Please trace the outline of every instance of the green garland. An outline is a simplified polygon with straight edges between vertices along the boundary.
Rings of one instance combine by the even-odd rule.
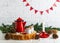
[[[0,26],[0,30],[4,33],[8,33],[15,32],[14,25],[13,24],[9,25],[2,24],[2,26]],[[12,32],[12,30],[13,30],[13,31]]]
[[[38,32],[41,31],[42,31],[42,23],[39,25],[37,22],[34,26],[34,30]]]
[[[16,32],[15,27],[14,29],[14,24],[12,23],[13,24],[9,25],[2,24],[2,26],[0,26],[0,30],[4,33],[9,33]],[[42,31],[42,22],[41,24],[37,23],[34,25],[34,30],[38,32],[41,31]],[[53,28],[51,27],[53,26],[48,26],[50,27],[45,27],[45,31],[51,30],[51,29],[56,29],[60,31],[60,28],[53,27]],[[29,26],[25,26],[25,28],[29,27],[30,25]],[[32,23],[31,25],[33,25]]]

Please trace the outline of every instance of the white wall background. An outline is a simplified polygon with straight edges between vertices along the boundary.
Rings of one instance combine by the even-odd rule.
[[[53,11],[50,11],[50,13],[48,15],[45,11],[41,17],[40,13],[34,14],[33,10],[31,11],[30,12],[29,7],[26,7],[24,3],[23,4],[22,0],[0,0],[0,26],[2,23],[6,24],[10,24],[19,17],[23,18],[27,23],[26,25],[33,24],[38,23],[36,22],[41,23],[42,21],[42,16],[44,19],[46,27],[47,26],[55,26],[53,27],[57,26],[55,27],[60,27],[60,3],[56,3],[57,5],[56,9],[55,7]],[[52,7],[52,4],[57,0],[28,0],[28,1],[31,5],[32,6],[36,9],[40,10],[44,10],[50,7],[51,5]]]

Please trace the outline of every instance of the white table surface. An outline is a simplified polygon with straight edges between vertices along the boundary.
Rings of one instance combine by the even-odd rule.
[[[0,40],[0,43],[60,43],[60,30],[58,33],[59,38],[57,39],[52,39],[51,37],[47,38],[42,38],[44,39],[41,38],[37,40]]]

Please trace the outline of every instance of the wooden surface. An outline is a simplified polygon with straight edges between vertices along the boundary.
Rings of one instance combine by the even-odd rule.
[[[60,31],[58,32],[59,38],[57,39],[52,39],[51,37],[47,38],[44,39],[43,37],[43,39],[41,38],[37,40],[0,40],[0,43],[60,43]]]

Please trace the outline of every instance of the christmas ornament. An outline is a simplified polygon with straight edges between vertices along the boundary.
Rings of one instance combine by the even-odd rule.
[[[21,18],[19,18],[15,21],[16,25],[15,23],[16,27],[16,32],[24,32],[25,28],[26,21],[25,23],[24,20]]]

